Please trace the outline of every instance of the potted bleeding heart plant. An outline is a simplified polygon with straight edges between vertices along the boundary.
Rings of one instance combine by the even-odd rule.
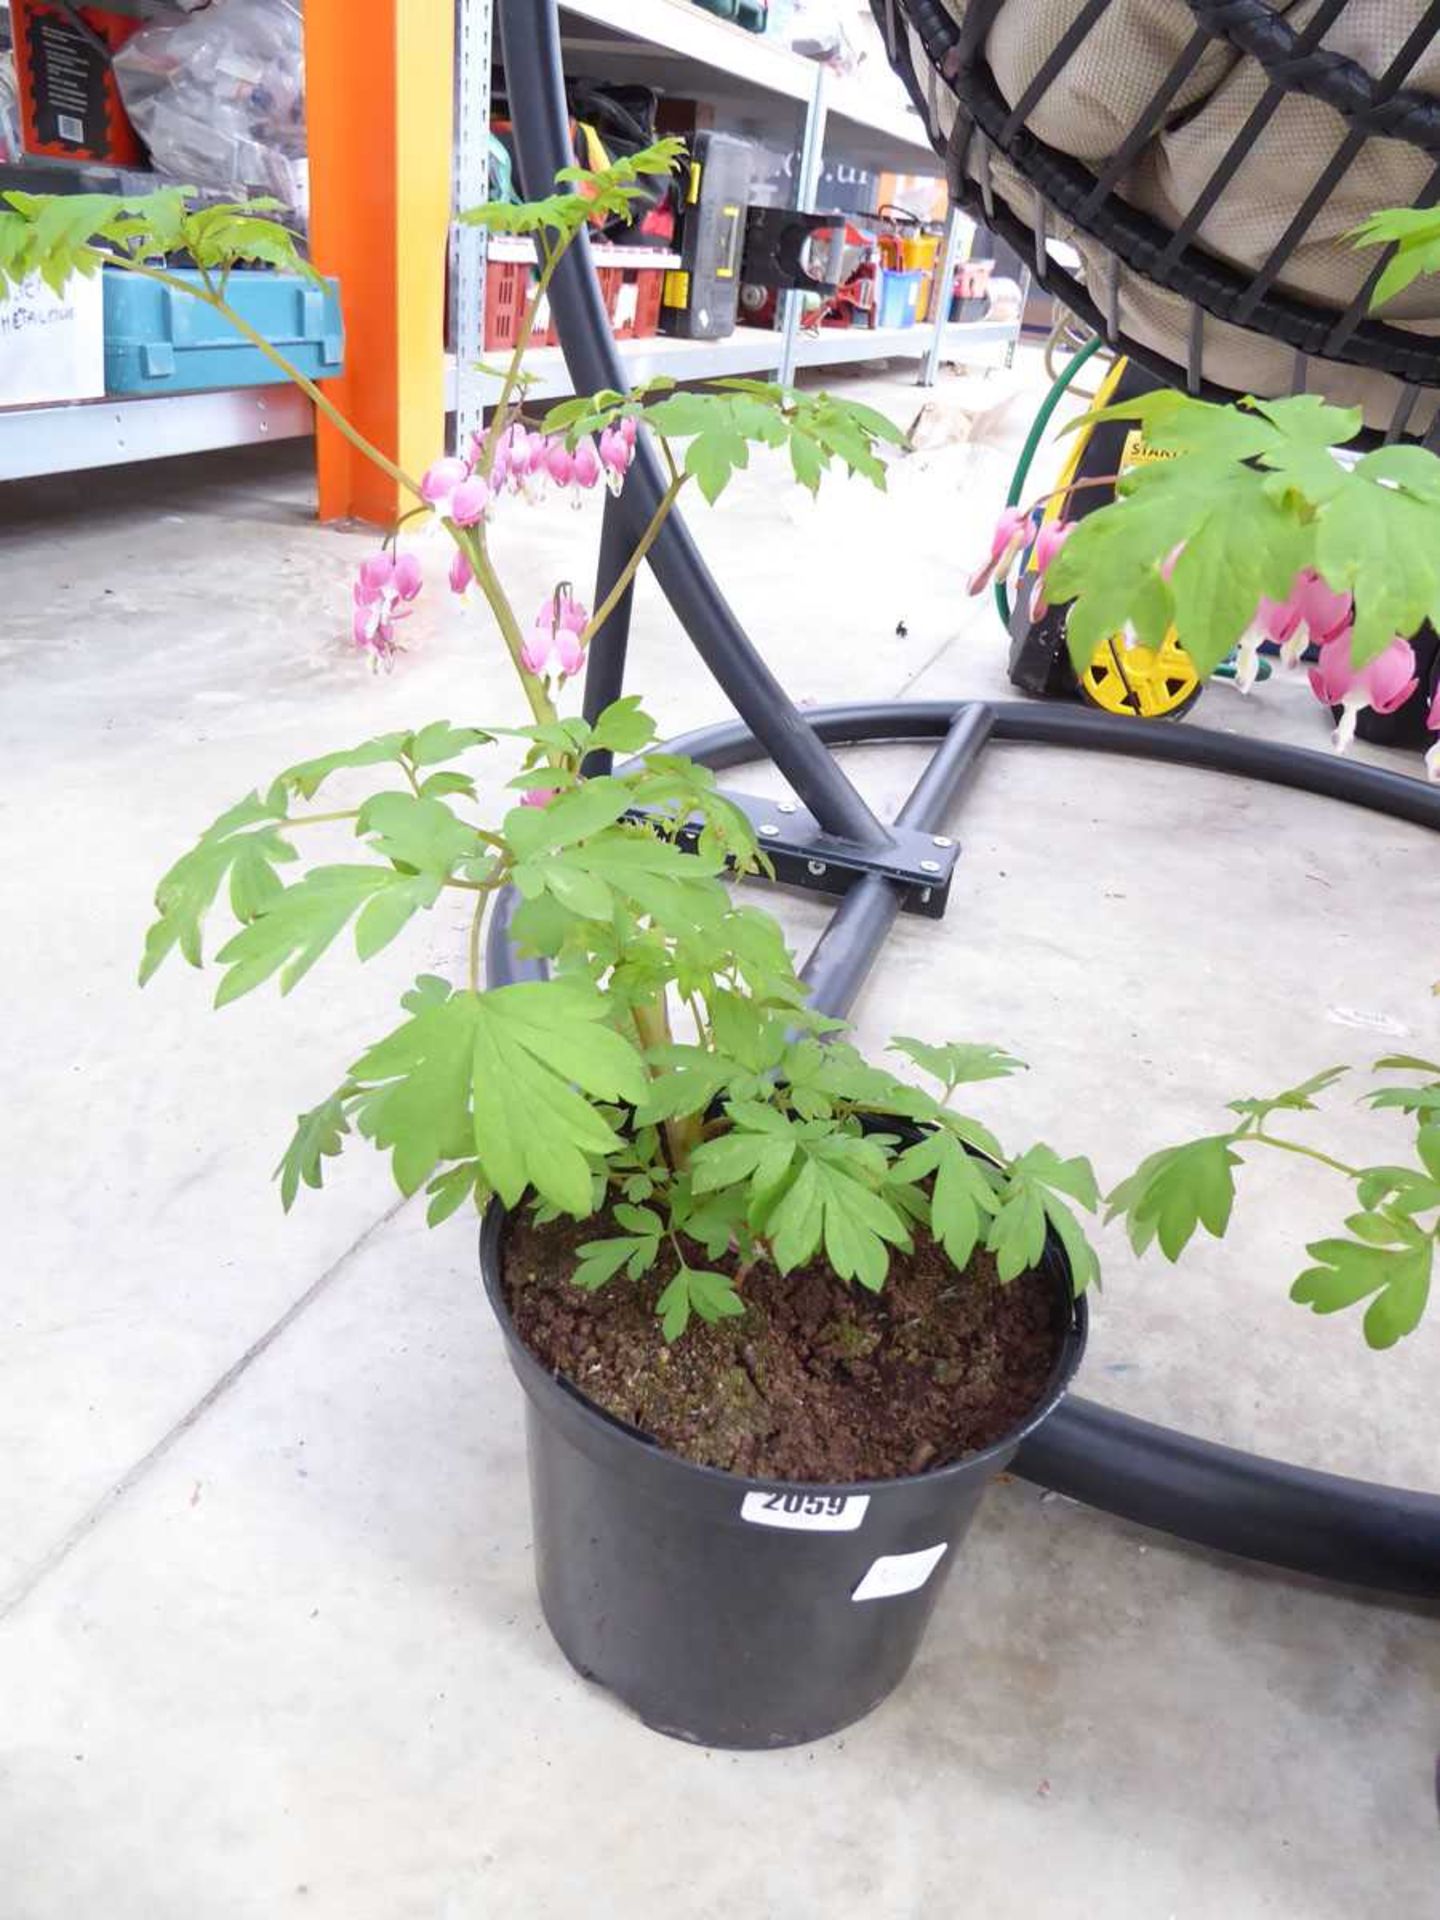
[[[424,580],[415,525],[438,527],[449,544],[449,590],[482,601],[529,707],[525,726],[435,721],[289,766],[226,810],[160,880],[141,982],[176,952],[197,968],[222,899],[234,924],[216,953],[221,1007],[273,980],[288,995],[348,929],[363,963],[441,901],[465,901],[471,924],[453,976],[421,975],[400,1013],[299,1121],[277,1171],[285,1207],[357,1136],[386,1153],[402,1194],[425,1191],[429,1221],[480,1211],[484,1280],[528,1400],[540,1598],[565,1653],[661,1729],[739,1747],[809,1740],[867,1712],[903,1675],[984,1485],[1060,1399],[1080,1357],[1095,1258],[1074,1211],[1098,1200],[1090,1164],[1037,1145],[1013,1155],[953,1097],[1021,1064],[997,1048],[897,1038],[893,1053],[934,1083],[931,1091],[868,1059],[811,1009],[780,927],[726,884],[765,865],[750,823],[702,767],[662,750],[638,698],[620,699],[590,723],[565,710],[589,646],[684,492],[716,498],[756,444],[785,451],[807,487],[835,466],[883,486],[882,444],[901,437],[883,415],[830,397],[742,379],[682,393],[666,380],[566,402],[538,418],[525,402],[524,352],[555,267],[594,215],[621,215],[680,151],[664,142],[606,170],[567,170],[550,199],[464,216],[534,242],[536,285],[487,431],[412,479],[267,343],[248,336],[415,504],[353,582],[352,637],[379,665],[392,663]],[[0,223],[0,287],[38,271],[57,284],[102,265],[176,286],[249,332],[225,298],[234,266],[255,259],[309,272],[263,202],[199,209],[171,190],[133,200],[8,195]],[[592,612],[560,581],[528,622],[514,608],[488,547],[494,520],[561,492],[623,485],[639,443],[654,445],[669,477],[657,508],[605,601]],[[480,957],[487,914],[503,892],[514,905],[509,932],[549,978],[486,990]],[[487,813],[471,767],[511,752],[511,804]],[[587,776],[596,756],[628,756],[616,770]],[[179,254],[198,276],[178,281],[165,262]]]

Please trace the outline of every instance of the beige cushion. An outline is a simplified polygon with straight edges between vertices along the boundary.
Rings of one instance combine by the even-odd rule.
[[[1189,40],[1195,20],[1182,0],[1115,0],[1026,119],[1029,129],[1053,148],[1094,167],[1116,148]],[[1243,270],[1263,263],[1346,135],[1345,123],[1330,107],[1306,95],[1286,94],[1267,117],[1251,150],[1202,224],[1197,239],[1209,253]],[[1266,90],[1266,77],[1257,63],[1217,44],[1202,58],[1121,188],[1126,199],[1170,228],[1191,208]],[[1339,312],[1358,291],[1377,256],[1353,248],[1346,236],[1362,218],[1383,207],[1412,204],[1433,168],[1430,159],[1402,141],[1366,140],[1275,285]],[[1007,0],[986,41],[986,57],[1001,93],[1013,105],[1081,6],[1081,0]],[[1296,374],[1292,349],[1206,315],[1200,373],[1207,382],[1242,392],[1288,392]],[[1322,43],[1355,59],[1371,74],[1383,72],[1421,16],[1426,0],[1352,0]],[[1121,330],[1181,367],[1189,362],[1190,303],[1122,269],[1118,280]],[[1312,360],[1305,384],[1339,403],[1362,405],[1371,426],[1387,426],[1402,395],[1398,381],[1341,364]],[[1102,311],[1110,311],[1112,266],[1108,250],[1051,214],[1047,231],[1078,249],[1091,296]],[[1440,334],[1440,281],[1423,279],[1386,307],[1385,316],[1425,334]],[[1028,223],[1034,223],[1034,194],[1004,157],[990,154],[991,189]],[[1410,71],[1406,86],[1440,95],[1439,36]],[[954,97],[938,83],[929,89],[936,135],[948,141],[956,118]],[[955,161],[975,178],[986,161],[978,138]],[[1318,0],[1276,6],[1298,28],[1313,16]],[[1410,431],[1424,428],[1435,413],[1435,399],[1426,394],[1411,415]],[[909,39],[918,74],[926,73],[924,49],[913,31]],[[944,0],[959,22],[967,0]]]

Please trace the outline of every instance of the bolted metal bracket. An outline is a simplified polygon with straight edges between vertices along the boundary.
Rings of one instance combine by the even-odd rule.
[[[953,837],[890,825],[891,844],[872,850],[824,832],[813,815],[795,799],[766,799],[724,787],[723,796],[746,814],[756,831],[761,850],[773,866],[776,881],[836,898],[845,895],[855,883],[871,874],[905,884],[907,890],[901,904],[904,911],[936,919],[943,917],[960,848]],[[698,825],[680,829],[678,844],[692,849],[698,838]]]

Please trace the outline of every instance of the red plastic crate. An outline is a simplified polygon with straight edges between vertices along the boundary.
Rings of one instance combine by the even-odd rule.
[[[665,272],[679,264],[677,256],[636,249],[594,248],[598,278],[615,339],[650,338],[658,332]],[[507,351],[515,345],[535,275],[534,256],[527,242],[493,242],[487,257],[484,336],[486,351]],[[547,304],[538,316],[530,343],[535,346],[554,344],[555,335]]]

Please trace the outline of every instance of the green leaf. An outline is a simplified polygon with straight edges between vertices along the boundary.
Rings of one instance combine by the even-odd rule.
[[[516,807],[505,816],[504,835],[522,862],[582,842],[619,820],[631,805],[631,792],[623,781],[610,776],[585,781],[571,792],[563,793],[544,808]]]
[[[652,743],[655,737],[655,724],[641,706],[641,696],[628,696],[612,703],[603,710],[594,724],[589,743],[592,748],[621,753],[637,753]]]
[[[887,1243],[907,1248],[911,1243],[908,1226],[894,1207],[859,1176],[854,1166],[821,1157],[812,1149],[794,1183],[775,1209],[769,1221],[769,1236],[777,1266],[786,1273],[814,1256],[823,1237],[826,1260],[839,1279],[855,1279],[872,1291],[882,1288],[888,1269]],[[841,1144],[834,1137],[814,1143],[819,1150]]]
[[[427,1224],[434,1227],[453,1214],[468,1200],[473,1200],[477,1210],[483,1210],[490,1193],[479,1160],[467,1159],[450,1168],[428,1183],[426,1191],[430,1199],[426,1214]]]
[[[1394,243],[1397,250],[1386,266],[1376,286],[1371,306],[1379,308],[1419,277],[1440,271],[1440,217],[1434,208],[1401,208],[1378,212],[1356,229],[1352,237],[1358,247]]]
[[[1047,1194],[1043,1202],[1048,1220],[1060,1241],[1069,1264],[1073,1292],[1077,1297],[1092,1285],[1099,1286],[1100,1266],[1098,1257],[1083,1227],[1069,1207],[1052,1194]]]
[[[684,467],[696,480],[707,502],[713,505],[728,484],[732,474],[748,466],[749,452],[747,443],[738,433],[721,430],[706,432],[696,436],[686,449]]]
[[[813,494],[817,492],[830,457],[828,452],[811,439],[797,434],[791,436],[789,447],[792,469],[796,480]]]
[[[323,1160],[341,1154],[345,1137],[350,1131],[345,1104],[353,1092],[347,1085],[318,1106],[298,1116],[295,1132],[275,1172],[280,1182],[282,1206],[289,1213],[302,1183],[317,1191],[323,1186]]]
[[[771,1193],[790,1170],[796,1150],[796,1141],[769,1133],[731,1132],[702,1143],[691,1155],[690,1166],[692,1189],[698,1195],[745,1182],[751,1184],[758,1195]]]
[[[478,746],[493,743],[494,735],[472,727],[455,727],[446,719],[429,724],[412,734],[406,744],[406,756],[417,769],[441,764],[460,757]]]
[[[434,875],[423,874],[407,877],[396,874],[393,884],[371,896],[362,907],[356,922],[355,939],[357,956],[363,962],[369,960],[393,940],[417,911],[430,909],[439,895]]]
[[[557,981],[505,987],[475,998],[473,1099],[476,1148],[493,1186],[507,1205],[514,1206],[528,1184],[565,1211],[581,1216],[590,1210],[591,1186],[587,1154],[608,1155],[620,1142],[613,1129],[582,1095],[604,1101],[642,1102],[646,1083],[643,1065],[635,1049],[607,1024],[609,1008],[603,996],[577,983]]]
[[[1416,1145],[1420,1158],[1433,1179],[1440,1181],[1440,1124],[1427,1124],[1418,1131]]]
[[[1037,1144],[1020,1156],[1010,1168],[1012,1178],[1017,1176],[1033,1180],[1043,1187],[1067,1194],[1091,1212],[1099,1205],[1099,1195],[1094,1171],[1088,1159],[1082,1156],[1063,1159],[1043,1144]]]
[[[969,1264],[982,1230],[982,1222],[995,1214],[999,1205],[990,1174],[953,1134],[936,1128],[921,1141],[897,1156],[888,1173],[891,1181],[910,1182],[934,1175],[929,1227],[957,1270],[963,1271]]]
[[[1025,1068],[1025,1064],[999,1047],[972,1043],[933,1044],[902,1035],[891,1040],[890,1050],[903,1054],[950,1089],[962,1083],[983,1081],[1010,1075]]]
[[[742,1316],[746,1310],[745,1303],[736,1291],[729,1277],[720,1272],[683,1268],[686,1275],[691,1307],[701,1319],[712,1324],[722,1318]]]
[[[1339,1311],[1374,1295],[1364,1319],[1364,1335],[1371,1348],[1386,1349],[1418,1326],[1428,1300],[1435,1241],[1426,1235],[1415,1244],[1394,1249],[1329,1238],[1309,1245],[1306,1250],[1317,1264],[1301,1273],[1291,1289],[1291,1298],[1320,1315]]]
[[[1343,495],[1343,511],[1329,510],[1317,523],[1315,563],[1325,580],[1337,590],[1350,590],[1355,596],[1355,619],[1350,656],[1358,669],[1387,648],[1397,634],[1412,635],[1437,605],[1440,577],[1435,557],[1435,517],[1431,508],[1392,486],[1369,483],[1357,472]]]
[[[682,1267],[662,1291],[656,1302],[656,1310],[661,1320],[663,1338],[668,1343],[672,1343],[680,1338],[688,1327],[692,1310],[688,1280],[688,1271]]]
[[[1326,1091],[1348,1073],[1348,1067],[1342,1065],[1320,1071],[1298,1085],[1268,1098],[1244,1098],[1227,1103],[1230,1110],[1262,1122],[1271,1113],[1277,1111],[1315,1111],[1318,1104],[1314,1096]]]
[[[388,763],[401,764],[410,734],[394,732],[363,743],[357,747],[338,751],[298,763],[280,774],[270,788],[269,799],[280,810],[287,794],[297,794],[306,799],[312,798],[331,775],[337,772]]]
[[[393,886],[398,878],[391,869],[370,866],[338,865],[314,868],[291,888],[283,889],[260,917],[250,922],[221,949],[216,959],[227,968],[214,999],[217,1007],[229,1004],[279,972],[282,993],[288,993],[318,960],[361,906],[378,892]]]
[[[636,1205],[619,1205],[614,1209],[616,1221],[634,1234],[659,1238],[663,1231],[663,1223],[658,1215],[648,1208]]]
[[[510,986],[481,995],[460,992],[443,1001],[432,1000],[356,1062],[351,1078],[364,1090],[358,1125],[380,1147],[393,1149],[395,1178],[402,1191],[411,1193],[441,1160],[475,1155],[490,1186],[513,1208],[529,1186],[562,1211],[584,1216],[593,1206],[589,1155],[606,1156],[623,1143],[593,1101],[637,1101],[644,1089],[643,1066],[633,1048],[605,1024],[608,1006],[600,995],[578,983],[557,981]]]
[[[147,933],[139,978],[143,986],[174,947],[196,968],[202,964],[202,930],[205,919],[225,878],[239,865],[239,878],[232,878],[232,902],[238,918],[246,921],[270,905],[281,888],[272,868],[298,857],[281,835],[280,811],[253,793],[216,819],[192,850],[175,863],[159,882],[154,899],[158,917]]]
[[[998,1276],[1003,1284],[1036,1267],[1044,1250],[1047,1217],[1041,1192],[1034,1183],[1018,1180],[1001,1187],[999,1208],[987,1227],[986,1245],[995,1256]]]
[[[1205,1137],[1152,1155],[1108,1196],[1107,1220],[1125,1214],[1132,1246],[1139,1255],[1157,1238],[1165,1257],[1174,1262],[1201,1224],[1218,1239],[1227,1229],[1234,1199],[1233,1169],[1241,1162],[1232,1145],[1232,1134]]]
[[[1399,1087],[1382,1089],[1366,1096],[1369,1105],[1377,1109],[1394,1109],[1413,1114],[1440,1112],[1440,1085],[1421,1087]]]
[[[442,769],[427,776],[418,783],[418,792],[421,797],[438,799],[453,795],[460,795],[473,800],[477,797],[473,778],[454,770]]]
[[[477,852],[476,833],[440,799],[422,798],[407,792],[385,792],[372,797],[361,809],[358,831],[366,836],[373,850],[400,866],[440,879],[448,878],[460,861]]]
[[[363,1091],[355,1119],[361,1133],[380,1150],[392,1152],[392,1173],[401,1192],[408,1196],[430,1177],[439,1162],[469,1158],[477,1153],[469,1104],[477,997],[456,993],[443,1001],[432,997],[403,1025],[371,1048],[353,1066],[350,1077]]]
[[[646,1236],[629,1235],[588,1242],[577,1248],[581,1260],[572,1276],[573,1283],[586,1291],[595,1292],[617,1276],[627,1263],[649,1248],[652,1263],[658,1248],[658,1241]]]

